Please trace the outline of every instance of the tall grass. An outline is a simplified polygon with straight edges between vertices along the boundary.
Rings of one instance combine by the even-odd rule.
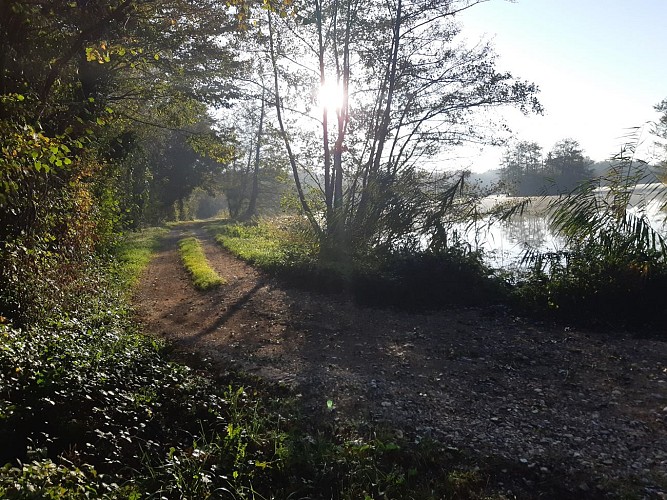
[[[528,252],[523,260],[532,268],[527,278],[519,288],[519,296],[524,302],[537,308],[550,310],[562,317],[603,323],[607,322],[622,323],[628,326],[665,321],[667,289],[667,246],[664,235],[656,228],[642,210],[642,205],[659,202],[664,210],[664,186],[656,186],[644,194],[643,204],[634,207],[631,202],[638,185],[644,185],[649,178],[646,173],[645,163],[635,158],[635,143],[630,143],[614,160],[614,164],[606,175],[581,184],[570,193],[552,202],[550,208],[551,227],[566,239],[567,251],[548,254]]]

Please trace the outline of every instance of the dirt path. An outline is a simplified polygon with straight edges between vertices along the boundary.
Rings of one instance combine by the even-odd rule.
[[[325,415],[327,398],[335,403],[333,415],[388,425],[411,439],[431,438],[525,471],[528,478],[566,474],[573,488],[584,496],[594,496],[597,485],[613,485],[616,479],[637,481],[647,498],[667,498],[667,343],[663,342],[538,325],[496,310],[468,309],[421,315],[358,307],[339,297],[315,294],[287,288],[236,259],[218,246],[197,224],[174,227],[148,269],[136,294],[136,310],[149,333],[166,339],[179,348],[209,357],[222,369],[227,366],[293,387],[300,395],[305,410],[315,415]],[[210,262],[228,283],[212,293],[195,291],[180,263],[176,242],[190,232],[201,239]]]

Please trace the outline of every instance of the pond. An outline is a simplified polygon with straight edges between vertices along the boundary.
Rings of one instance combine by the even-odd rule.
[[[474,226],[469,228],[459,227],[458,231],[464,235],[464,239],[475,249],[483,249],[488,263],[495,268],[514,269],[518,267],[527,250],[536,250],[543,253],[567,250],[567,244],[564,238],[556,233],[550,226],[547,215],[550,203],[557,198],[553,196],[531,198],[526,210],[505,221],[489,224],[489,219],[483,219]],[[663,208],[667,202],[667,186],[663,184],[641,184],[634,187],[630,200],[630,210],[637,214],[643,214],[648,218],[652,225],[662,236],[667,237],[667,213]],[[527,199],[523,198],[502,196],[491,196],[482,200],[482,208],[490,208],[500,203],[518,203]],[[600,188],[595,192],[601,199],[608,195],[608,188]]]

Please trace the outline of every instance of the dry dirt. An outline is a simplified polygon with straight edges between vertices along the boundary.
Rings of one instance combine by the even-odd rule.
[[[182,351],[199,353],[223,371],[227,367],[292,387],[307,413],[386,426],[410,440],[434,439],[470,454],[526,471],[526,478],[544,476],[566,477],[577,497],[597,496],[601,489],[614,491],[622,483],[634,482],[644,498],[667,498],[667,342],[637,338],[618,332],[591,332],[569,327],[538,324],[498,309],[473,308],[418,314],[360,307],[340,296],[324,295],[292,289],[250,267],[219,247],[198,224],[175,226],[146,271],[135,296],[136,308],[147,332],[168,341]],[[177,256],[177,240],[192,233],[201,239],[211,265],[228,281],[220,289],[207,292],[195,291]],[[326,411],[327,400],[334,401],[334,411]]]

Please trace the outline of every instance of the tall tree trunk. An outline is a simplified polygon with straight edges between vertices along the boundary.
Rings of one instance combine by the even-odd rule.
[[[380,93],[377,110],[378,116],[373,128],[373,144],[371,148],[371,152],[366,169],[362,177],[362,190],[355,218],[355,229],[363,244],[370,235],[368,228],[373,226],[378,216],[379,207],[377,206],[378,190],[382,188],[378,184],[378,174],[389,130],[394,93],[396,86],[396,77],[400,44],[402,17],[402,0],[397,0],[396,10],[393,31],[391,53],[387,65],[384,83],[386,90]]]
[[[255,162],[252,181],[252,188],[248,207],[244,217],[246,219],[253,219],[257,214],[257,202],[259,186],[260,157],[262,134],[263,136],[263,126],[265,111],[265,91],[263,87],[262,92],[260,114],[256,141],[255,156]]]
[[[344,211],[343,170],[343,159],[344,145],[349,119],[349,96],[350,62],[349,52],[351,24],[351,0],[348,0],[346,8],[346,17],[345,35],[343,45],[343,57],[342,68],[339,62],[338,52],[336,48],[336,59],[338,78],[338,84],[342,79],[343,100],[340,107],[337,111],[337,137],[334,148],[334,178],[335,178],[333,203],[334,205],[334,226],[335,237],[339,244],[343,244],[345,218]]]
[[[283,139],[292,171],[298,198],[303,211],[315,231],[321,236],[321,228],[314,216],[306,200],[299,176],[297,163],[291,147],[290,141],[286,131],[282,115],[282,108],[280,96],[278,73],[278,68],[276,58],[273,27],[272,20],[272,15],[269,10],[267,13],[269,32],[269,46],[273,72],[274,82],[274,94],[276,113],[281,135]]]
[[[324,165],[324,175],[325,177],[324,184],[326,212],[327,232],[331,230],[330,224],[333,217],[333,188],[331,166],[331,157],[329,139],[328,108],[321,102],[322,108],[323,149]],[[318,50],[320,81],[320,93],[326,84],[325,60],[324,62],[325,49],[323,37],[321,0],[315,0],[317,28],[318,34]]]
[[[387,95],[384,111],[376,135],[378,141],[378,145],[375,151],[375,156],[372,169],[376,173],[379,169],[381,160],[389,129],[393,101],[393,97],[396,85],[396,77],[398,56],[400,45],[400,32],[402,20],[402,0],[397,0],[396,15],[394,28],[391,58],[389,62],[389,71]]]

